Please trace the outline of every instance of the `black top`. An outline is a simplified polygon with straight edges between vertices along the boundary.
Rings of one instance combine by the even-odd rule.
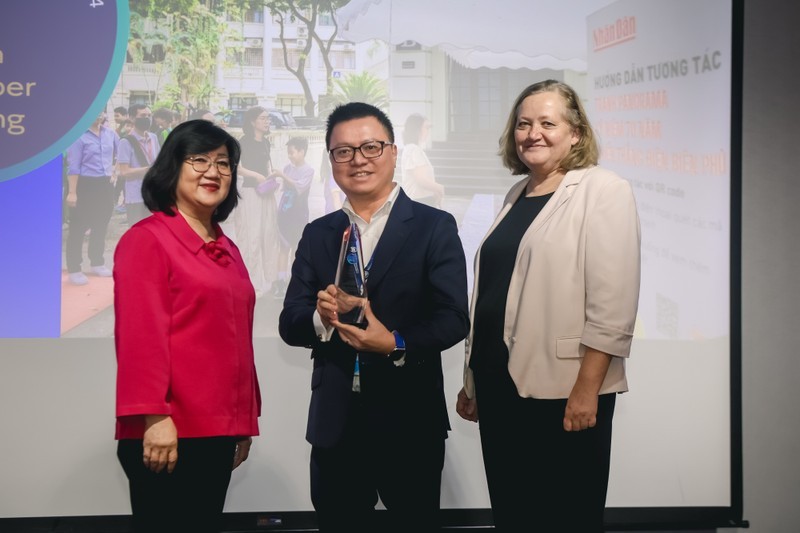
[[[521,239],[533,221],[554,193],[544,195],[531,197],[521,196],[503,219],[486,239],[481,247],[480,254],[478,289],[478,296],[475,308],[472,345],[470,360],[470,369],[483,371],[503,369],[507,367],[508,359],[508,351],[503,339],[503,335],[507,295]]]
[[[261,141],[257,141],[255,138],[244,135],[239,141],[241,149],[241,164],[249,170],[260,173],[267,178],[271,171],[270,149],[270,144],[266,137]],[[259,182],[256,178],[245,177],[243,181],[243,187],[255,188]]]

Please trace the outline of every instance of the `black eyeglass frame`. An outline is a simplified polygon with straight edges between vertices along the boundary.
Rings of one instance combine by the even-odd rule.
[[[366,159],[376,159],[382,156],[383,153],[386,146],[394,145],[396,143],[385,141],[378,141],[374,140],[372,141],[368,141],[357,147],[351,146],[341,146],[328,150],[329,153],[334,162],[339,163],[349,163],[355,158],[356,150]],[[380,145],[380,151],[376,154],[371,156],[364,153],[362,149],[364,147],[373,144]],[[344,160],[337,159],[337,158],[334,152],[343,149],[348,149],[352,150],[349,158]]]

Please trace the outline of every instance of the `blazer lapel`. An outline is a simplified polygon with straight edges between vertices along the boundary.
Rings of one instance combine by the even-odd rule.
[[[339,255],[344,231],[349,226],[349,220],[347,216],[343,211],[339,210],[335,216],[331,217],[329,224],[331,234],[329,238],[326,238],[323,244],[330,258],[331,263],[338,267]]]
[[[528,233],[532,234],[539,230],[556,211],[570,199],[576,187],[584,177],[588,169],[579,169],[581,170],[568,171],[552,197],[537,216],[529,229]]]
[[[405,194],[401,189],[391,210],[387,223],[374,251],[372,264],[367,281],[368,295],[377,286],[388,271],[406,241],[412,233],[412,226],[413,212],[411,200]]]

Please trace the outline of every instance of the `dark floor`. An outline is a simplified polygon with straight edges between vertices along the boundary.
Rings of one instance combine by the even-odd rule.
[[[129,516],[106,516],[104,517],[61,517],[0,519],[0,532],[17,533],[130,533]],[[286,513],[274,514],[243,513],[239,514],[227,514],[225,533],[306,532],[316,531],[312,513]],[[486,513],[482,510],[477,510],[469,516],[460,515],[444,517],[452,523],[454,518],[458,519],[458,525],[443,526],[442,533],[493,531],[493,527],[479,524],[486,524]],[[634,530],[622,525],[610,525],[606,531],[627,531],[631,533],[650,533],[656,531],[664,533],[678,533],[675,529],[656,528],[645,530],[638,529]],[[682,529],[680,533],[714,533],[717,529]]]

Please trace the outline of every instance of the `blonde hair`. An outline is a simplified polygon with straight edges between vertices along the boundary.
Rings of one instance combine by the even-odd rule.
[[[499,152],[503,165],[511,171],[513,175],[529,174],[530,170],[519,157],[515,137],[515,132],[519,110],[524,100],[530,96],[545,92],[553,92],[562,96],[565,102],[566,113],[564,118],[579,136],[578,141],[560,163],[560,167],[565,171],[582,168],[597,164],[599,157],[599,148],[592,128],[585,111],[577,94],[568,84],[554,80],[546,80],[529,86],[522,91],[515,101],[509,116],[503,133],[499,140]]]

